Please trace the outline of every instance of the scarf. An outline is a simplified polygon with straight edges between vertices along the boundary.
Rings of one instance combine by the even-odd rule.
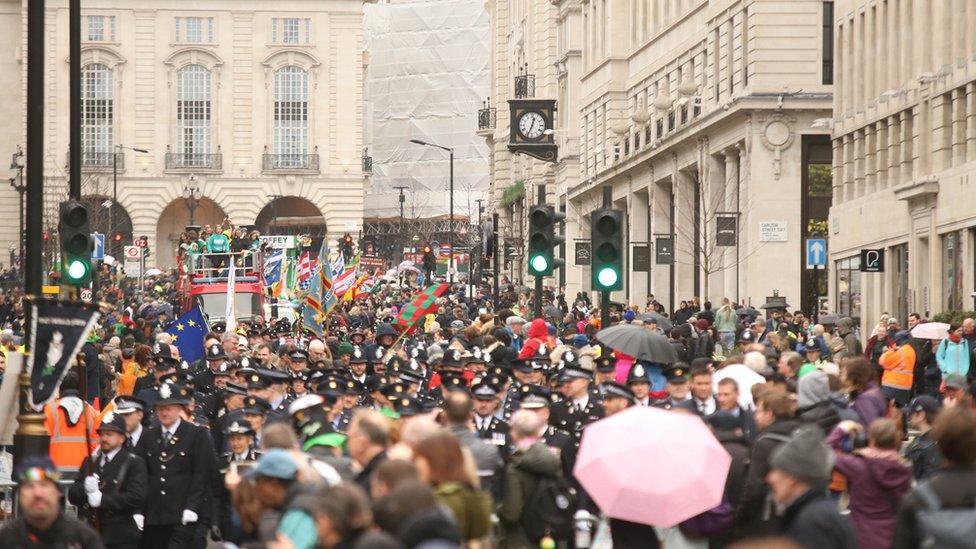
[[[953,343],[957,344],[961,342],[962,336],[954,332],[950,332],[948,335],[948,339]]]

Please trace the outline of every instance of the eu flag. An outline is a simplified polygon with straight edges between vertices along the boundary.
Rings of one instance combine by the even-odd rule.
[[[191,363],[204,357],[204,339],[209,330],[208,326],[199,308],[193,308],[192,310],[184,314],[174,321],[170,323],[164,331],[172,335],[173,343],[179,350],[181,358],[187,362]]]

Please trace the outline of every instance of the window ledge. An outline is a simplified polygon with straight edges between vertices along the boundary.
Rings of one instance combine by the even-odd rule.
[[[939,191],[939,180],[935,177],[930,177],[925,179],[910,182],[899,186],[894,189],[895,198],[899,200],[911,201],[925,198],[931,196],[937,195]]]

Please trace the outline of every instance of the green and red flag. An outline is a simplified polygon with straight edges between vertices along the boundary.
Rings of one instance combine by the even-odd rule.
[[[397,318],[396,323],[403,328],[408,329],[414,326],[425,315],[435,309],[435,301],[439,297],[448,289],[449,284],[445,283],[440,283],[429,287],[412,301],[404,307]]]

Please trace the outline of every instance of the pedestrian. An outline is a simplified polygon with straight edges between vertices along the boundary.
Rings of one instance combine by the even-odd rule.
[[[881,380],[881,389],[886,398],[895,401],[900,407],[907,405],[911,398],[915,368],[916,356],[914,347],[910,343],[910,334],[906,331],[900,331],[895,333],[888,347],[879,359],[879,364],[884,369]]]
[[[911,461],[914,479],[920,481],[929,478],[938,470],[942,459],[936,442],[931,435],[931,427],[934,422],[939,410],[939,403],[935,398],[928,395],[920,395],[911,402],[906,412],[908,416],[909,427],[917,433],[910,441],[905,450],[905,457]]]
[[[848,389],[851,403],[850,407],[857,413],[858,419],[862,426],[866,426],[876,419],[885,416],[888,406],[885,397],[878,386],[876,370],[872,364],[862,357],[848,359],[843,362],[842,377]]]
[[[78,391],[78,375],[73,371],[68,371],[61,384],[59,397],[44,407],[45,420],[44,425],[50,438],[49,455],[55,465],[63,475],[72,478],[78,471],[84,459],[97,448],[98,440],[97,430],[99,421],[98,414],[92,406],[83,400]]]
[[[78,547],[82,549],[101,549],[105,547],[98,534],[88,525],[63,513],[60,500],[61,494],[58,483],[60,475],[52,460],[46,456],[30,456],[19,465],[14,476],[17,482],[17,498],[20,515],[5,523],[0,531],[0,547],[34,549],[65,547]]]
[[[959,546],[971,545],[972,514],[976,497],[976,412],[966,406],[952,406],[941,411],[932,428],[932,439],[936,441],[943,458],[942,467],[927,480],[919,483],[902,499],[898,512],[892,545],[893,549],[907,549],[923,546],[942,547],[954,542]],[[961,510],[964,514],[964,521],[957,521]]]
[[[390,444],[390,427],[388,419],[376,410],[361,410],[356,413],[349,427],[346,444],[350,458],[360,466],[360,471],[357,475],[355,481],[364,491],[369,490],[372,474],[381,463],[386,460],[386,451]]]
[[[952,374],[959,374],[965,377],[969,375],[971,363],[971,349],[969,345],[969,341],[964,335],[962,326],[958,324],[950,324],[948,331],[948,337],[942,340],[939,344],[935,354],[937,363],[944,383],[945,378]]]
[[[770,469],[765,478],[776,502],[785,508],[779,532],[805,549],[816,549],[828,547],[837,549],[856,548],[858,540],[847,518],[840,514],[834,501],[826,498],[826,490],[834,460],[833,452],[824,444],[822,431],[813,425],[800,428],[785,442],[774,451],[770,458]]]
[[[849,505],[851,522],[857,535],[859,547],[863,549],[886,549],[891,546],[897,510],[897,504],[911,487],[912,474],[910,466],[903,463],[899,454],[902,438],[901,430],[893,420],[877,419],[867,427],[867,447],[859,448],[852,442],[866,431],[859,423],[850,420],[842,422],[831,431],[826,441],[836,452],[835,469],[847,478],[847,485],[850,496]]]

